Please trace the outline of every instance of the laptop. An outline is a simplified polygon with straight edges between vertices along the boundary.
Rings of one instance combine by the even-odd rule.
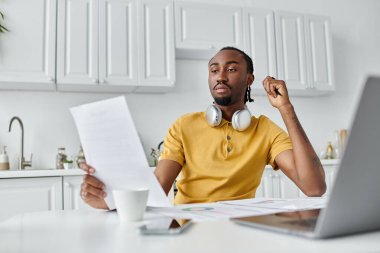
[[[326,207],[320,210],[309,210],[231,219],[237,223],[254,227],[312,238],[327,238],[376,230],[380,230],[380,114],[380,77],[369,77],[366,82],[354,117],[345,151],[340,163],[331,192],[328,197]]]

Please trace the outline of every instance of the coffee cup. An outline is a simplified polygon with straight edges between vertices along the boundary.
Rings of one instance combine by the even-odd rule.
[[[141,188],[137,189],[118,189],[112,191],[115,205],[117,210],[118,215],[121,221],[125,222],[126,221],[138,221],[143,219],[144,214],[146,207],[149,191],[149,189],[145,188]]]

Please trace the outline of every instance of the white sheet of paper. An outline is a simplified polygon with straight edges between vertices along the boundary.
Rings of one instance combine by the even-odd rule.
[[[313,209],[326,207],[326,198],[303,198],[289,199],[267,198],[254,198],[250,199],[216,202],[212,203],[192,204],[179,205],[167,208],[149,208],[148,212],[156,213],[167,216],[183,219],[192,219],[199,222],[203,221],[218,220],[226,220],[233,218],[253,216],[270,214],[280,212]]]
[[[146,158],[129,110],[124,96],[114,98],[100,101],[71,108],[71,112],[75,121],[87,163],[96,169],[94,176],[103,182],[106,186],[107,197],[105,199],[110,210],[115,208],[112,196],[112,189],[149,188],[148,206],[154,206],[167,207],[171,205],[168,199],[149,166]]]

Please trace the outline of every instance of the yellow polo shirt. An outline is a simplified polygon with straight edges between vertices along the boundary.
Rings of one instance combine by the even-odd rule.
[[[178,162],[182,167],[180,178],[177,182],[178,191],[175,200],[175,204],[198,203],[250,198],[254,197],[261,180],[265,165],[269,164],[276,170],[277,166],[274,160],[277,155],[286,150],[292,149],[292,144],[288,134],[264,115],[257,118],[253,116],[249,128],[241,132],[234,130],[231,123],[223,119],[220,125],[216,127],[209,126],[205,119],[205,112],[199,112],[185,115],[176,120],[169,130],[164,141],[164,149],[159,159],[168,159]]]

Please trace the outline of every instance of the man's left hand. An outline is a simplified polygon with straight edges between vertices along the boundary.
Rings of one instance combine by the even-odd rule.
[[[269,100],[272,106],[278,109],[283,106],[286,105],[290,104],[288,93],[285,82],[282,80],[277,80],[272,77],[268,76],[263,80],[263,86],[267,94]]]

